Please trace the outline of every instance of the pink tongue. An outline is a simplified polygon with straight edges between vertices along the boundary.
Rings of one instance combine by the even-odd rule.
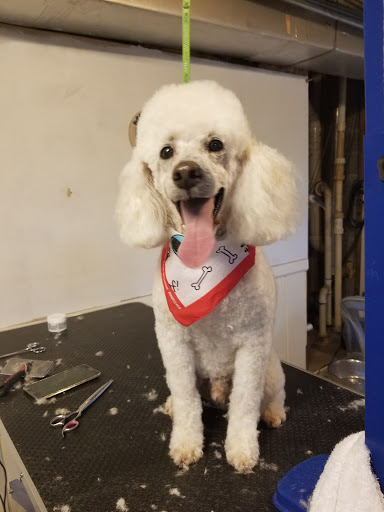
[[[206,262],[210,256],[214,248],[216,241],[214,234],[213,214],[214,206],[214,197],[207,199],[194,199],[181,202],[181,210],[186,230],[185,236],[178,250],[178,255],[184,264],[190,268],[195,268],[200,266]]]

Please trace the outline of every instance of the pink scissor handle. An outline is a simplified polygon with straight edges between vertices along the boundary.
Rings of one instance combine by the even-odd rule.
[[[69,422],[63,427],[62,431],[63,437],[65,433],[71,431],[75,429],[79,426],[79,422],[78,421],[74,419]]]

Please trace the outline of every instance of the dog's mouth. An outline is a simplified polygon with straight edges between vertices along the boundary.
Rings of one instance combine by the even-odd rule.
[[[216,195],[210,198],[193,198],[183,201],[179,201],[176,205],[181,216],[185,229],[185,235],[182,243],[178,251],[178,255],[185,265],[191,268],[196,268],[205,263],[210,256],[214,248],[216,242],[215,233],[217,226],[217,220],[219,212],[222,206],[224,195],[224,190],[222,187]]]
[[[224,188],[220,188],[219,192],[214,197],[214,207],[212,213],[213,219],[215,223],[223,201],[224,195]],[[198,207],[202,202],[211,199],[209,198],[191,198],[186,201],[182,201],[188,203],[193,207]],[[179,214],[183,221],[184,222],[181,206],[182,200],[175,203],[175,204]]]
[[[220,188],[219,192],[216,194],[214,202],[213,218],[215,221],[222,205],[224,196],[224,188]]]

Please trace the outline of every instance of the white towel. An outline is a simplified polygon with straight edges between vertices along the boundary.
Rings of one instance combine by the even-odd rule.
[[[377,479],[372,471],[370,461],[370,453],[365,443],[365,432],[363,431],[349,436],[336,445],[330,456],[315,488],[309,507],[309,512],[384,512],[384,498]]]

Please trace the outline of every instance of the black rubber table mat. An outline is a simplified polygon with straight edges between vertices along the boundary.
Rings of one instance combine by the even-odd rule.
[[[360,406],[361,398],[353,393],[285,364],[288,415],[286,424],[277,430],[269,429],[260,423],[261,462],[251,474],[239,474],[226,463],[223,445],[227,423],[222,412],[211,407],[204,410],[205,444],[204,457],[187,471],[179,471],[168,456],[168,447],[171,425],[170,417],[153,411],[163,404],[168,395],[161,358],[156,344],[152,309],[140,304],[128,304],[68,319],[68,331],[61,335],[49,335],[45,323],[0,333],[0,354],[21,348],[30,342],[37,341],[46,346],[47,351],[32,358],[57,360],[56,372],[84,363],[102,371],[99,378],[57,397],[55,402],[39,406],[19,388],[0,400],[0,416],[40,494],[49,512],[67,505],[72,512],[112,512],[116,510],[174,512],[254,512],[273,511],[272,496],[281,477],[292,467],[311,456],[330,452],[338,441],[352,433],[364,429],[364,409]],[[59,408],[74,409],[104,382],[111,378],[115,380],[112,385],[80,418],[80,427],[62,439],[60,429],[50,427],[49,422]]]

